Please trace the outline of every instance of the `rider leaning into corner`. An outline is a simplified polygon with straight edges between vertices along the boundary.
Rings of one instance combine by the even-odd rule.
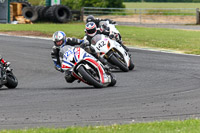
[[[5,61],[1,56],[0,54],[0,62],[2,63],[3,67],[9,68],[10,64],[10,62]],[[2,75],[0,76],[4,75],[3,71],[2,70],[0,74]],[[0,86],[1,88],[1,83]],[[9,70],[8,68],[7,70]]]
[[[8,67],[10,64],[11,63],[6,61],[1,57],[0,56],[0,60],[4,67]]]
[[[53,35],[52,40],[53,38],[54,46],[52,48],[51,56],[55,66],[55,69],[61,72],[64,72],[61,67],[62,61],[63,56],[66,51],[70,48],[77,46],[77,45],[84,49],[88,46],[88,43],[83,40],[82,40],[75,38],[67,38],[65,33],[62,31],[56,31]],[[65,71],[65,80],[69,83],[71,83],[75,81],[77,79],[72,75],[71,71]],[[91,54],[96,58],[100,60],[105,66],[107,68],[109,68],[107,64],[106,60],[97,55],[97,53],[92,50],[86,51]],[[91,48],[90,46],[89,48]]]
[[[88,17],[87,15],[86,22],[86,23],[90,22],[94,22],[98,28],[100,28],[99,25],[100,27],[99,23],[102,21],[109,21],[110,24],[116,24],[116,22],[110,19],[104,19],[94,18],[94,16],[93,15],[89,15]]]
[[[128,52],[129,50],[123,43],[121,37],[121,35],[112,31],[111,30],[109,26],[105,23],[102,22],[108,21],[110,25],[111,24],[116,24],[116,22],[109,19],[101,19],[97,18],[95,19],[93,15],[89,15],[86,19],[85,34],[86,32],[84,39],[88,40],[91,44],[91,39],[97,34],[103,34],[109,36],[110,39],[114,39],[115,40]]]

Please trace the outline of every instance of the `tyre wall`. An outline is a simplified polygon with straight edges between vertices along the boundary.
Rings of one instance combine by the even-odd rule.
[[[66,6],[62,5],[45,6],[31,6],[26,3],[25,3],[23,8],[22,11],[22,15],[26,18],[32,21],[32,22],[41,21],[45,21],[59,23],[64,23],[68,22],[72,20],[80,20],[79,17],[76,16],[76,19],[73,19],[73,15],[71,10]],[[75,12],[76,14],[78,13],[76,12]]]

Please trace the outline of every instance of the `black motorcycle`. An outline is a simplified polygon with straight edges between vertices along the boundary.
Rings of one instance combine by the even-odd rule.
[[[11,70],[8,63],[5,67],[0,61],[0,73],[1,71],[0,80],[0,88],[4,85],[9,88],[16,88],[18,84],[18,81],[14,74],[12,72],[12,68]]]

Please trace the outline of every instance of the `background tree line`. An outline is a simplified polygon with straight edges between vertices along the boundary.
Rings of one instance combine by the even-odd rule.
[[[200,0],[61,0],[61,4],[64,5],[68,6],[71,9],[79,10],[83,7],[99,7],[112,8],[110,7],[115,8],[125,8],[125,4],[124,6],[123,2],[143,2],[141,1],[146,2],[197,2],[195,3],[199,2],[200,4]],[[45,5],[45,0],[27,0],[30,2],[34,5]]]
[[[124,0],[61,0],[61,4],[64,5],[65,5],[71,8],[72,9],[81,9],[83,7],[109,7],[107,8],[111,7],[120,8],[125,8],[125,5],[123,5]]]
[[[200,2],[200,0],[124,0],[124,2],[143,2],[141,1],[146,2],[180,2],[178,3],[183,2],[197,2],[195,3]]]
[[[104,8],[109,7],[107,8],[111,7],[120,8],[125,8],[125,5],[123,4],[124,0],[61,0],[61,4],[64,5],[68,6],[71,9],[75,9],[77,10],[82,8],[83,7],[106,7]],[[29,0],[27,1],[31,3],[31,4],[35,6],[39,5],[43,5],[44,6],[46,2],[46,0]]]

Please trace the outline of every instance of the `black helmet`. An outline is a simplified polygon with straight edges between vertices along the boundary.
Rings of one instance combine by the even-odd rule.
[[[86,19],[86,23],[90,22],[94,22],[95,20],[94,16],[93,15],[89,15]]]

